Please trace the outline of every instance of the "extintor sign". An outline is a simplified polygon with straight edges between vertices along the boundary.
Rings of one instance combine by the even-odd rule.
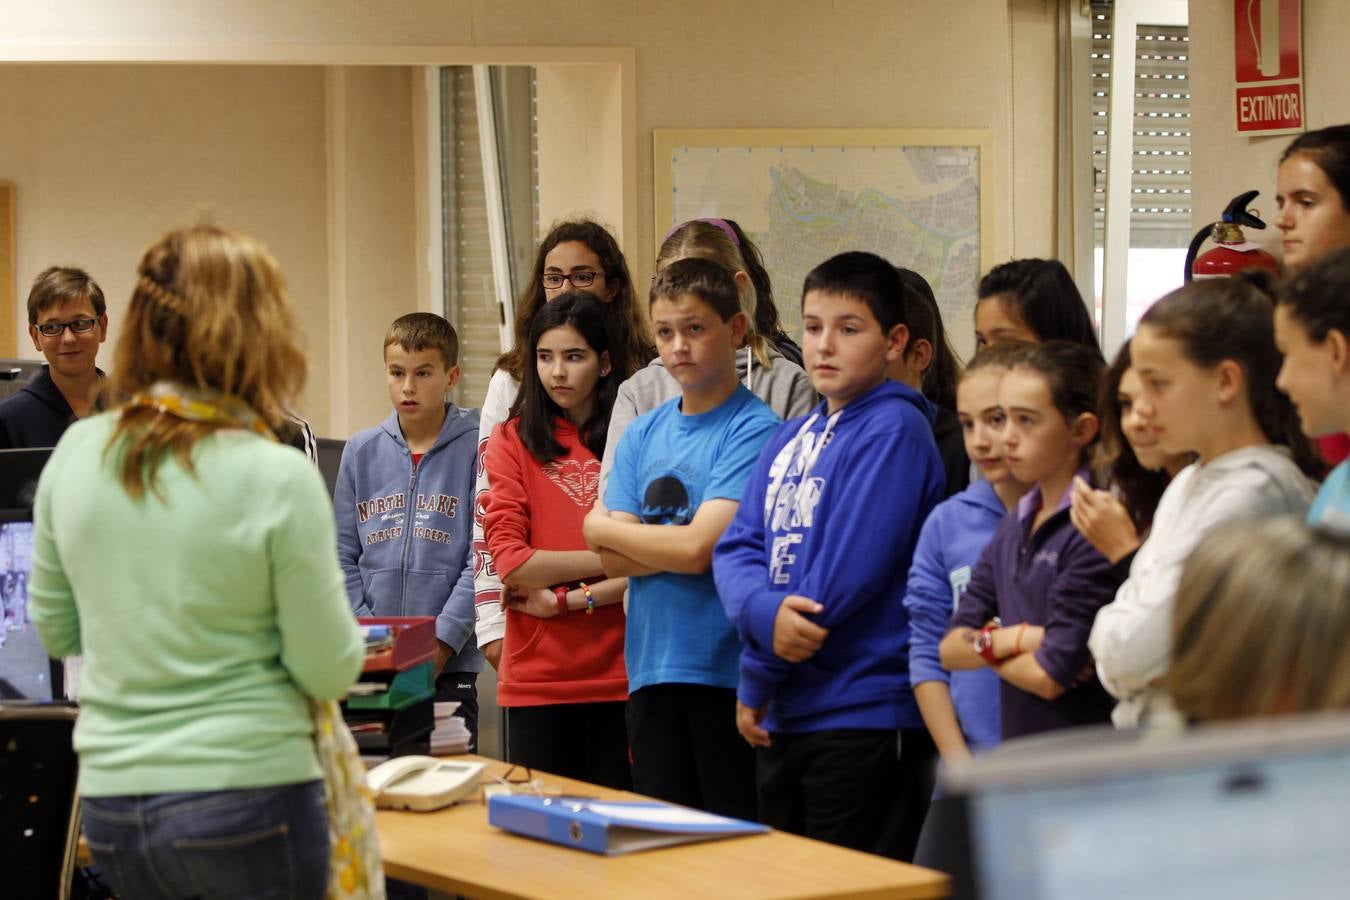
[[[1236,129],[1240,135],[1251,136],[1288,134],[1303,131],[1305,126],[1301,49],[1301,19],[1300,0],[1235,0],[1235,26],[1234,30]]]

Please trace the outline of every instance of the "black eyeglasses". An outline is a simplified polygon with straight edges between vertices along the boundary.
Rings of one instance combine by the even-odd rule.
[[[584,288],[589,287],[593,284],[597,277],[601,277],[603,273],[592,271],[584,270],[573,272],[569,274],[553,273],[546,273],[542,275],[541,282],[545,288],[554,289],[561,288],[566,280],[575,288]]]
[[[62,335],[63,331],[68,327],[72,333],[81,334],[91,332],[99,320],[95,318],[81,317],[65,322],[46,322],[36,325],[37,330],[44,336],[55,337]]]

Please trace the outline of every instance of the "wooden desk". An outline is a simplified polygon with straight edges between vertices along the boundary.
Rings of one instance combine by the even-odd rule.
[[[432,813],[376,812],[386,875],[452,894],[481,898],[690,898],[934,898],[947,896],[948,880],[945,874],[779,832],[725,839],[608,858],[519,836],[488,826],[485,805],[480,798]],[[557,785],[570,794],[617,799],[642,799],[635,795],[535,772],[547,789]],[[503,775],[508,765],[477,757],[456,757],[490,763],[486,774]]]

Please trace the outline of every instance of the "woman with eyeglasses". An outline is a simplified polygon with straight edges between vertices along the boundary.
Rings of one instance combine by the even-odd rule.
[[[35,348],[45,356],[48,365],[17,393],[0,401],[0,449],[50,447],[55,445],[72,421],[98,411],[102,374],[96,367],[96,357],[100,344],[106,339],[108,322],[102,289],[85,271],[75,268],[52,267],[42,272],[35,280],[27,301],[29,332]]]
[[[617,343],[624,345],[625,357],[640,367],[656,356],[624,255],[608,229],[589,219],[574,219],[556,223],[538,247],[530,280],[516,304],[513,347],[498,358],[480,413],[479,459],[493,430],[510,416],[527,365],[533,366],[529,337],[536,314],[549,302],[570,291],[588,292],[604,302]],[[507,620],[500,608],[503,588],[483,533],[483,510],[490,479],[481,463],[478,472],[473,533],[475,600],[478,610],[476,632],[478,645],[494,669],[498,667]]]

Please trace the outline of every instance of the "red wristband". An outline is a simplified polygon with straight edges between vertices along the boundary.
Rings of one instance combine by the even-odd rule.
[[[993,643],[993,631],[997,626],[991,624],[984,627],[977,633],[973,642],[973,649],[992,666],[997,667],[1001,665],[1004,660],[995,654]]]
[[[557,600],[558,611],[561,615],[569,613],[568,599],[567,599],[569,591],[566,586],[559,586],[554,589]]]

